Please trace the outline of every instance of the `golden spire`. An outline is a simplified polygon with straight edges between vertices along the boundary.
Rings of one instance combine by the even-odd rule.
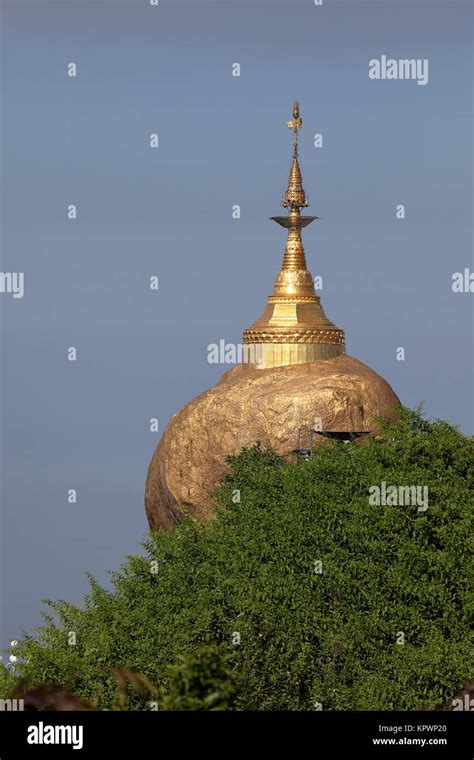
[[[288,186],[281,205],[286,208],[300,208],[308,206],[308,204],[302,184],[302,177],[298,159],[298,131],[301,127],[303,122],[299,112],[299,105],[295,99],[293,109],[293,120],[287,122],[287,126],[292,129],[294,134],[293,159],[288,182]]]
[[[243,342],[249,349],[258,347],[258,351],[247,351],[244,363],[257,368],[267,368],[331,358],[345,352],[344,333],[327,318],[314,289],[313,279],[307,268],[300,230],[319,217],[311,216],[301,216],[300,209],[308,205],[302,182],[302,177],[298,159],[298,136],[302,123],[298,101],[294,101],[293,119],[286,124],[294,132],[293,154],[287,189],[282,200],[282,206],[289,209],[287,217],[272,217],[272,219],[289,231],[281,269],[276,278],[272,294],[269,298],[263,316],[243,333]]]

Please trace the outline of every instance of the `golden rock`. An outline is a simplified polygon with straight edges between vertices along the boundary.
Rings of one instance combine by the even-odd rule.
[[[171,529],[181,518],[180,504],[197,516],[208,518],[213,514],[212,492],[226,470],[225,458],[258,441],[285,456],[298,448],[302,429],[308,429],[316,446],[328,435],[377,432],[377,417],[388,414],[400,401],[385,380],[361,362],[345,354],[345,333],[328,319],[316,294],[312,277],[307,268],[301,230],[319,217],[301,215],[301,208],[308,206],[298,159],[298,132],[302,125],[298,102],[294,102],[292,120],[286,123],[294,132],[293,155],[288,184],[282,203],[289,215],[272,218],[289,232],[281,268],[263,314],[243,335],[244,357],[242,363],[226,373],[217,385],[186,404],[172,419],[155,451],[148,470],[145,493],[145,505],[150,529]]]
[[[155,451],[148,470],[145,499],[148,520],[151,530],[172,528],[180,518],[179,503],[200,517],[210,517],[213,512],[211,493],[226,470],[225,455],[239,453],[242,447],[253,446],[258,439],[265,446],[271,446],[282,455],[287,455],[296,448],[299,430],[304,427],[314,428],[316,419],[323,431],[342,431],[373,432],[377,429],[376,418],[389,412],[391,407],[401,402],[383,378],[358,360],[345,354],[331,359],[263,370],[251,369],[239,364],[224,374],[218,384],[186,404],[170,421]],[[325,440],[323,436],[316,433],[314,441],[316,445]]]

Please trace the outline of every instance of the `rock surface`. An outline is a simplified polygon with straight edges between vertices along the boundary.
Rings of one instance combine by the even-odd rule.
[[[322,429],[326,431],[376,431],[376,417],[389,413],[392,407],[401,403],[388,383],[379,375],[358,360],[344,354],[336,358],[265,370],[253,370],[239,364],[224,374],[218,384],[192,400],[173,416],[156,448],[149,466],[145,494],[145,506],[150,529],[171,529],[181,519],[177,504],[185,506],[195,515],[208,518],[212,516],[214,508],[210,494],[226,471],[225,456],[234,454],[260,440],[264,447],[271,446],[282,455],[290,453],[296,446],[299,429],[306,426],[313,428],[318,417],[322,420]],[[315,443],[324,439],[316,435]]]

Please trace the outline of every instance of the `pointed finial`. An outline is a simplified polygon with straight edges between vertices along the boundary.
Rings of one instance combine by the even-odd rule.
[[[298,154],[298,131],[301,127],[303,123],[302,119],[299,112],[299,104],[297,100],[295,100],[293,106],[293,120],[287,121],[287,127],[293,129],[294,135],[294,142],[293,157],[296,158]]]
[[[282,203],[283,208],[298,209],[308,206],[308,204],[302,184],[302,178],[298,160],[298,131],[301,127],[303,123],[299,110],[299,102],[295,100],[293,106],[293,120],[287,121],[287,127],[293,129],[294,136],[293,157],[292,166],[290,172],[288,184]]]

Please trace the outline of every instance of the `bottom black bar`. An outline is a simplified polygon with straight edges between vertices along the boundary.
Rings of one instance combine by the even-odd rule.
[[[117,758],[135,754],[188,751],[199,755],[223,757],[229,753],[261,750],[266,758],[272,752],[289,752],[292,758],[301,753],[310,758],[381,757],[445,758],[472,759],[472,712],[368,712],[364,713],[318,712],[306,713],[180,712],[16,712],[2,711],[0,715],[0,760],[14,760],[25,757],[95,757],[99,751],[117,752]]]

